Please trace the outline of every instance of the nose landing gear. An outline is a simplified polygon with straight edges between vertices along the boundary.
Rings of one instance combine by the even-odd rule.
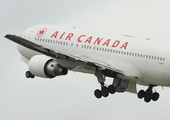
[[[34,78],[35,76],[29,71],[28,70],[25,74],[26,78]]]

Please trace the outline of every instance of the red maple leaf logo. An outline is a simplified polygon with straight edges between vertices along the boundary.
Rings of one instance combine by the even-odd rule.
[[[37,32],[37,36],[40,37],[41,37],[47,32],[47,28],[43,28],[41,29]]]

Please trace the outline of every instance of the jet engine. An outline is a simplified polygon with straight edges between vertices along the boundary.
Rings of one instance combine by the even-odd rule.
[[[37,56],[33,56],[30,60],[28,64],[30,72],[34,75],[39,77],[48,78],[52,78],[56,76],[65,75],[68,73],[68,69],[59,64],[58,64],[56,60],[44,55],[35,55]]]

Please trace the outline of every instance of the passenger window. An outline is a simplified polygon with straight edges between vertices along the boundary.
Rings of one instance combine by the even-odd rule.
[[[120,51],[117,53],[120,54]]]

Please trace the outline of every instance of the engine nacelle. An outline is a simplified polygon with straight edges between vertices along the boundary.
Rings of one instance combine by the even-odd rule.
[[[59,64],[53,59],[47,56],[43,55],[35,55],[37,56],[33,56],[30,60],[28,64],[30,72],[34,75],[39,77],[48,78],[52,78],[56,76],[65,75],[68,73],[68,69],[64,67]]]
[[[115,77],[113,83],[113,84],[115,87],[117,92],[124,92],[127,91],[125,92],[137,93],[136,86],[136,82],[123,79],[119,78],[120,77]]]

